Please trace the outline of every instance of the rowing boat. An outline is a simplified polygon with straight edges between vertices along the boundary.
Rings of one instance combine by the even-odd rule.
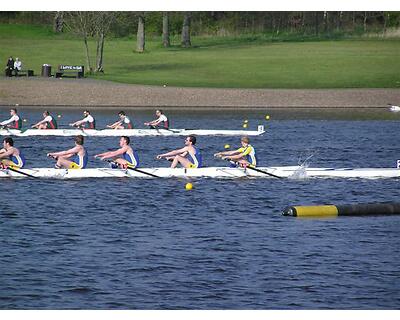
[[[288,166],[284,167],[257,167],[257,171],[251,169],[224,167],[212,167],[192,169],[176,168],[140,168],[140,171],[119,169],[104,168],[72,169],[39,168],[25,169],[18,169],[24,173],[39,178],[68,179],[93,178],[101,178],[116,177],[121,178],[125,177],[132,178],[150,178],[155,176],[162,178],[195,178],[199,177],[212,178],[262,178],[272,178],[266,173],[285,178],[297,179],[314,178],[359,178],[364,179],[395,178],[400,177],[400,169],[392,168],[342,168],[338,169],[330,168],[307,168],[299,166]],[[10,170],[5,169],[0,171],[0,178],[22,178],[27,176]]]
[[[243,135],[250,136],[255,136],[262,135],[265,131],[263,125],[259,125],[257,130],[252,131],[250,130],[222,130],[200,129],[121,129],[123,130],[107,129],[98,130],[90,129],[48,129],[44,130],[32,129],[23,130],[11,129],[0,129],[0,135],[7,136],[19,136],[23,137],[28,136],[77,136],[77,135],[102,137],[107,136],[122,136],[120,135],[129,136],[185,136],[192,135],[203,136],[207,135],[220,136],[239,136]]]

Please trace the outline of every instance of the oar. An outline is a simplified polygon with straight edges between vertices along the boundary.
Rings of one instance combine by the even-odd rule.
[[[279,179],[282,179],[283,177],[275,175],[266,171],[258,169],[255,167],[251,165],[250,165],[245,168],[248,168],[255,171],[271,176]]]
[[[262,170],[257,168],[252,165],[249,165],[245,167],[252,170],[253,170],[257,172],[262,173],[266,175],[267,175],[280,179],[284,178],[283,177],[275,175],[266,171]],[[226,159],[224,159],[238,166],[241,165],[237,162],[232,160]],[[222,158],[216,157],[220,159]]]
[[[128,169],[141,173],[147,175],[152,176],[150,177],[160,178],[160,177],[151,173],[135,168],[128,165],[127,168]],[[112,160],[106,159],[103,160],[110,163],[111,163],[117,164],[118,166],[118,163]]]
[[[172,129],[163,127],[159,127],[150,125],[147,126],[151,129],[153,129],[157,130],[158,133],[160,129],[161,130],[166,130],[174,133],[178,133],[182,131],[179,129]]]
[[[9,166],[6,168],[0,168],[3,170],[8,170],[18,173],[22,175],[24,175],[28,177],[37,179],[39,177],[34,176],[29,174],[15,169]]]
[[[9,133],[11,133],[10,128],[7,126],[1,126],[0,129],[5,130]]]

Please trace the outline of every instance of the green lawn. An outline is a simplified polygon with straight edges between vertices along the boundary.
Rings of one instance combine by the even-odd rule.
[[[160,39],[147,39],[146,52],[142,54],[134,53],[135,39],[111,39],[106,40],[104,61],[105,74],[92,77],[126,83],[179,86],[208,87],[265,88],[400,88],[400,40],[351,40],[302,42],[298,41],[276,42],[261,37],[249,38],[192,38],[193,48],[185,49],[179,47],[179,37],[175,38],[173,47],[167,49],[161,48]],[[35,74],[40,74],[42,64],[47,63],[55,67],[59,64],[85,64],[84,47],[82,41],[71,36],[58,36],[41,27],[5,26],[0,24],[0,57],[5,63],[9,55],[21,58],[26,68],[34,69]],[[95,43],[91,42],[91,49],[94,56],[95,50]]]

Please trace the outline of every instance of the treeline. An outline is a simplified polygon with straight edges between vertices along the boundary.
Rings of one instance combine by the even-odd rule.
[[[235,36],[243,34],[259,34],[265,33],[277,36],[284,34],[298,34],[308,36],[322,36],[331,37],[342,34],[359,34],[371,32],[384,32],[389,28],[400,28],[400,13],[387,11],[373,12],[347,12],[343,11],[331,12],[290,12],[190,12],[190,34],[196,36],[200,35],[219,36]],[[117,37],[128,37],[137,34],[141,25],[145,27],[146,36],[160,36],[163,32],[163,19],[166,13],[160,12],[114,12],[114,18],[109,28],[108,36]],[[68,32],[68,28],[63,28],[63,21],[55,18],[64,16],[62,12],[0,12],[0,23],[10,23],[33,24],[52,26],[57,32]],[[169,34],[172,36],[181,35],[186,12],[168,12],[168,22]]]

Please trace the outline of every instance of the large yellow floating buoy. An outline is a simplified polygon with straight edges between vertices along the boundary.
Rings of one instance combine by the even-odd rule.
[[[188,183],[185,185],[185,189],[188,190],[192,190],[193,188],[193,184],[192,183]]]
[[[352,216],[381,215],[400,214],[400,203],[369,203],[367,204],[336,205],[303,206],[291,206],[287,207],[283,210],[282,214],[287,216],[304,217],[312,217],[347,216]]]

